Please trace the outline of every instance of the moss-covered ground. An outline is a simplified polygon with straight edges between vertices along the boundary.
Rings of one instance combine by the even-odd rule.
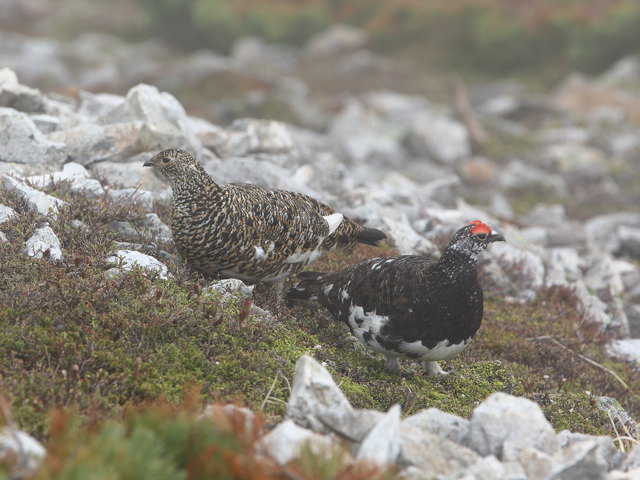
[[[24,243],[43,220],[30,213],[10,192],[0,191],[0,202],[15,208],[21,215],[1,225],[10,242],[0,244],[0,391],[11,406],[13,421],[32,434],[45,439],[53,433],[49,415],[55,407],[74,407],[82,418],[119,418],[127,408],[160,399],[176,403],[195,387],[199,403],[235,401],[263,413],[267,423],[275,423],[284,413],[295,361],[306,352],[325,364],[355,407],[385,409],[400,402],[406,415],[433,406],[465,417],[492,392],[503,391],[537,400],[556,429],[568,428],[584,433],[613,433],[608,419],[598,412],[592,395],[613,395],[633,416],[640,416],[640,376],[622,364],[606,359],[600,348],[601,339],[585,334],[570,297],[559,291],[544,292],[530,304],[511,304],[488,293],[485,303],[485,320],[474,342],[460,356],[442,365],[454,374],[443,378],[424,378],[418,364],[404,361],[402,374],[386,374],[382,357],[366,351],[350,337],[348,330],[312,304],[288,307],[269,289],[257,286],[253,302],[273,313],[271,321],[249,313],[248,305],[239,299],[221,304],[217,295],[202,293],[206,280],[188,270],[177,259],[170,243],[159,242],[142,232],[135,238],[126,238],[107,227],[114,220],[136,223],[145,213],[134,201],[116,205],[107,197],[95,200],[70,197],[62,184],[51,192],[70,202],[50,224],[61,240],[65,260],[59,263],[29,258],[24,252]],[[105,257],[115,249],[118,241],[134,241],[148,245],[141,249],[166,262],[172,275],[167,281],[141,269],[112,275]],[[359,247],[352,252],[335,252],[314,263],[314,270],[335,269],[367,257],[394,254],[390,246]],[[581,354],[616,372],[630,388],[625,388],[614,376],[582,359]],[[166,220],[167,205],[158,205],[155,210]]]

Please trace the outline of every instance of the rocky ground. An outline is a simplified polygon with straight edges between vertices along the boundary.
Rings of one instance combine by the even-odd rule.
[[[2,32],[0,83],[0,204],[2,387],[13,399],[14,419],[38,438],[50,435],[45,413],[57,404],[96,408],[112,415],[128,403],[165,396],[179,398],[185,383],[199,384],[206,399],[238,400],[263,413],[272,427],[260,445],[281,465],[296,459],[305,440],[316,450],[338,441],[351,457],[395,465],[406,478],[639,478],[640,457],[637,445],[640,408],[640,238],[639,183],[640,59],[625,58],[597,80],[573,75],[551,92],[534,94],[512,81],[466,88],[455,81],[453,102],[410,91],[411,69],[369,52],[359,31],[334,28],[300,50],[246,39],[227,58],[206,50],[179,57],[154,41],[130,46],[105,35],[86,36],[66,45]],[[487,297],[485,322],[470,351],[450,363],[456,375],[443,380],[423,379],[410,364],[402,376],[384,374],[381,361],[349,341],[347,331],[313,308],[281,306],[270,292],[234,281],[209,284],[189,271],[176,259],[167,225],[169,187],[142,163],[158,150],[177,146],[195,153],[217,182],[242,181],[308,193],[367,225],[389,232],[390,245],[322,259],[313,269],[338,267],[360,258],[397,252],[437,255],[447,236],[469,220],[482,219],[508,239],[486,251],[480,270]],[[347,81],[358,88],[340,89]]]

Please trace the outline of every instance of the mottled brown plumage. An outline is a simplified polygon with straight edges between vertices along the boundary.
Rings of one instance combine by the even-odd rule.
[[[336,247],[353,247],[357,242],[375,245],[386,236],[382,231],[366,228],[339,214],[335,210],[304,194],[280,190],[274,190],[255,185],[237,183],[217,185],[194,157],[185,151],[170,149],[159,153],[143,165],[157,167],[170,182],[173,192],[171,227],[174,241],[180,254],[193,268],[206,274],[218,274],[250,281],[277,282],[302,269],[324,252]]]

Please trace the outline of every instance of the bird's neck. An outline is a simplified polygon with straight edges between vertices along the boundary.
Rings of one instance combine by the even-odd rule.
[[[474,282],[477,278],[477,261],[479,254],[467,251],[460,251],[453,249],[446,249],[443,253],[438,262],[439,269],[447,276],[453,279],[467,279]]]
[[[191,171],[185,172],[178,178],[170,181],[174,197],[193,197],[194,192],[215,192],[221,189],[206,172],[202,169],[199,171]]]

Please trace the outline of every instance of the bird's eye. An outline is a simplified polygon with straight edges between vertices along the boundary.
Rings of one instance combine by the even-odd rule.
[[[170,162],[172,160],[168,157],[163,157],[162,161],[164,162],[162,163],[166,163],[165,164]]]
[[[487,234],[485,233],[478,233],[477,235],[476,233],[476,237],[480,239],[481,240],[483,240],[487,238]]]

